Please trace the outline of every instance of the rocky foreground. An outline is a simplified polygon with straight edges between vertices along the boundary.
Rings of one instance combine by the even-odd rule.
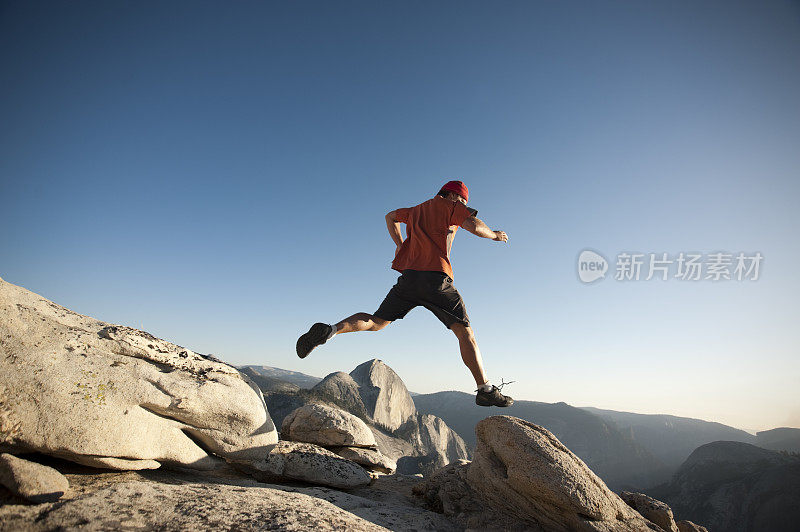
[[[320,388],[335,401],[299,405],[282,413],[280,438],[259,388],[247,377],[225,363],[127,327],[105,323],[83,316],[0,279],[0,485],[0,530],[128,529],[434,530],[494,529],[555,531],[564,530],[703,530],[690,522],[676,522],[667,506],[640,494],[617,495],[547,429],[511,416],[490,416],[476,425],[477,446],[473,460],[452,460],[464,443],[439,419],[420,417],[405,389],[379,361],[370,361],[348,374],[335,374]],[[398,461],[408,458],[428,474],[407,475],[396,473]],[[361,416],[336,406],[350,400]]]
[[[147,529],[173,530],[458,530],[445,516],[421,508],[412,501],[411,488],[419,479],[414,477],[382,476],[366,487],[345,491],[301,483],[263,483],[227,467],[204,473],[187,470],[104,471],[39,457],[46,463],[62,471],[71,488],[57,503],[31,504],[0,489],[0,531],[89,529],[94,530]]]

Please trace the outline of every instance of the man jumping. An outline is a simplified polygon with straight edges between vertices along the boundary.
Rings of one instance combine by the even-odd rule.
[[[462,181],[448,181],[434,197],[414,207],[397,209],[386,214],[386,223],[391,237],[397,246],[391,268],[402,273],[374,314],[357,313],[333,325],[317,322],[297,340],[296,350],[299,357],[304,358],[316,347],[325,343],[337,334],[360,331],[379,331],[396,319],[401,319],[419,304],[430,310],[458,339],[462,360],[472,373],[477,385],[476,405],[507,407],[514,403],[513,399],[502,394],[496,386],[490,384],[484,372],[481,355],[462,298],[453,284],[453,273],[449,258],[452,241],[459,226],[478,236],[502,242],[508,242],[508,235],[502,231],[494,231],[474,215],[478,212],[465,207],[470,193]],[[407,239],[402,239],[400,223],[407,223]]]

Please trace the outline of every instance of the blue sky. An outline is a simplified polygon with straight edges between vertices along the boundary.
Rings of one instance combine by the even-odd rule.
[[[464,298],[491,380],[517,380],[505,390],[516,398],[696,417],[753,429],[800,425],[797,311],[800,213],[800,6],[791,2],[337,2],[2,2],[0,11],[0,276],[85,315],[132,326],[235,364],[265,364],[322,376],[377,356],[394,368],[413,391],[474,390],[468,370],[461,364],[455,337],[422,307],[382,331],[341,335],[300,362],[294,353],[295,339],[315,321],[334,322],[357,311],[374,312],[398,276],[389,266],[395,250],[382,217],[387,211],[428,200],[448,179],[461,179],[470,187],[470,204],[491,227],[508,232],[508,244],[482,240],[460,229],[452,251],[455,284]],[[576,257],[585,248],[596,249],[613,262],[619,252],[761,252],[761,278],[754,282],[615,281],[612,276],[587,286],[576,278]]]

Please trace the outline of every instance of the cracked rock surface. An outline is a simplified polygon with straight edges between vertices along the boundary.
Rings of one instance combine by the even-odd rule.
[[[231,366],[132,328],[105,323],[74,312],[25,289],[0,279],[0,451],[18,452],[35,451],[92,466],[119,469],[152,469],[167,464],[198,469],[213,469],[226,460],[253,462],[263,459],[279,438],[258,387]]]
[[[99,471],[50,459],[49,463],[64,472],[72,487],[69,493],[56,503],[31,505],[14,498],[0,487],[0,532],[26,530],[38,531],[83,529],[100,531],[135,530],[277,530],[420,531],[425,530],[448,531],[460,530],[443,516],[426,510],[417,505],[410,489],[421,479],[402,476],[382,477],[369,486],[347,492],[299,483],[288,485],[262,483],[241,474],[227,465],[211,472],[185,470]]]

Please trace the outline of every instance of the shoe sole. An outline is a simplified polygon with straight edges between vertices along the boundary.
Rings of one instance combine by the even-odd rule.
[[[299,358],[303,359],[316,347],[325,343],[327,334],[330,330],[327,324],[321,323],[316,323],[310,327],[308,332],[304,334],[297,340],[296,351]]]

